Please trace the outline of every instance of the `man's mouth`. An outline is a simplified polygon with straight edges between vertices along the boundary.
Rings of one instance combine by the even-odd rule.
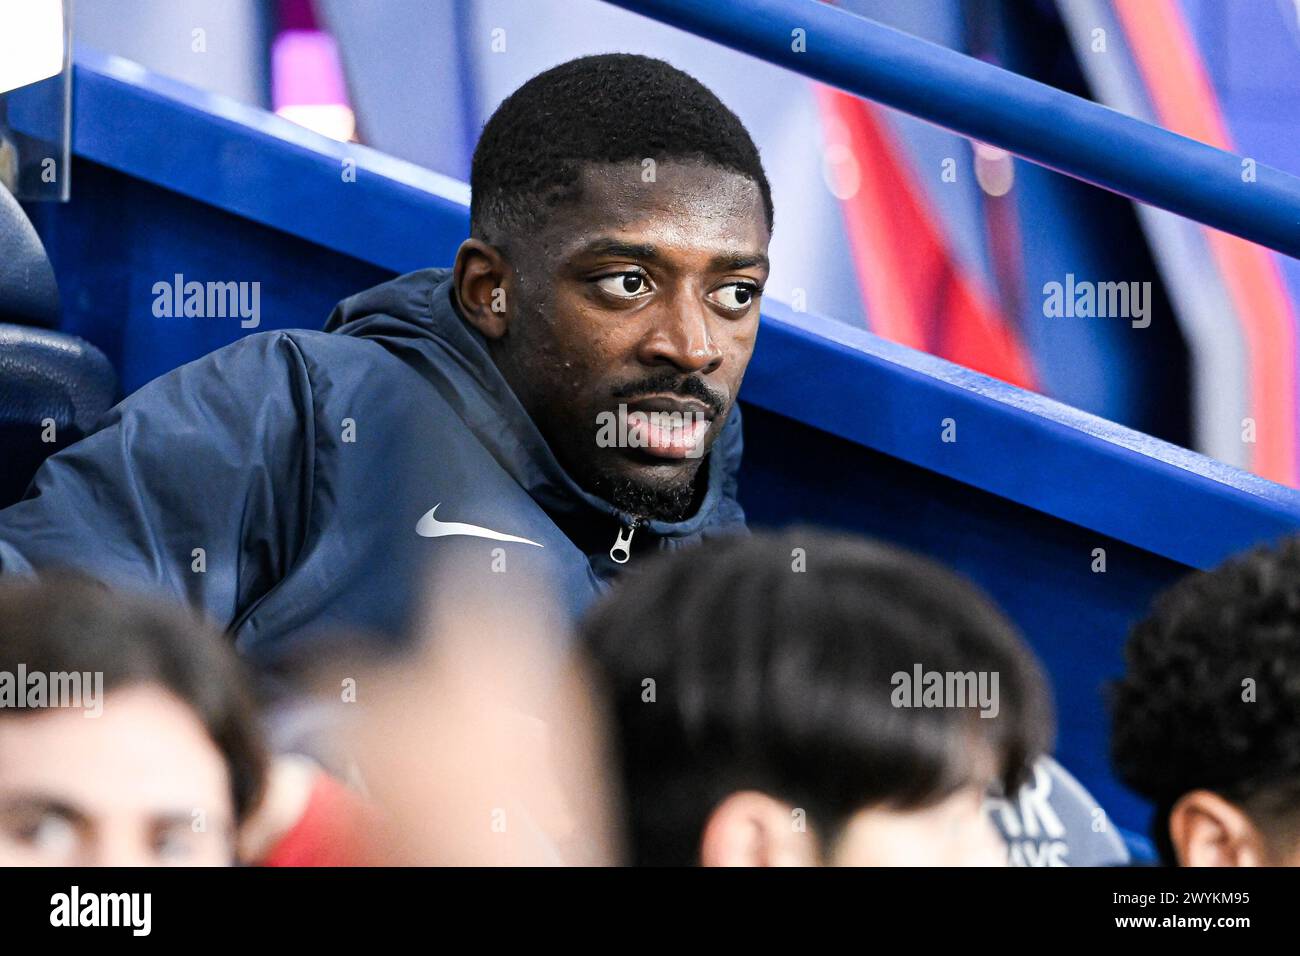
[[[654,395],[641,398],[628,403],[626,416],[628,445],[652,456],[669,459],[697,458],[701,456],[705,439],[712,422],[713,410],[702,402],[677,396]]]

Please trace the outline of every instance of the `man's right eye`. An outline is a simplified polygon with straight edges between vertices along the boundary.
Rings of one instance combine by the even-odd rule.
[[[609,275],[596,280],[596,284],[605,292],[618,298],[632,299],[644,296],[650,291],[649,279],[644,273],[630,271]]]
[[[183,864],[195,856],[198,848],[196,844],[196,836],[189,826],[172,826],[155,835],[153,849],[156,856],[161,862],[169,864]]]
[[[36,817],[23,821],[17,821],[9,828],[11,836],[16,842],[44,855],[62,857],[69,856],[75,848],[77,840],[76,828],[66,817],[53,813],[44,813]]]

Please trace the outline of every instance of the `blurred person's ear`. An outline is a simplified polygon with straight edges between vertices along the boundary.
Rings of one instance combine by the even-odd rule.
[[[1268,865],[1270,856],[1265,838],[1246,814],[1234,804],[1207,790],[1193,790],[1181,797],[1170,812],[1169,821],[1170,836],[1179,865],[1191,867],[1240,867]]]
[[[241,862],[251,865],[262,861],[274,846],[298,824],[306,810],[316,779],[322,771],[308,758],[292,754],[282,754],[273,757],[268,767],[266,782],[258,806],[240,828],[238,839],[238,855]]]
[[[748,867],[815,866],[821,862],[816,837],[807,828],[803,814],[788,804],[762,793],[746,791],[732,794],[714,809],[705,826],[701,840],[700,861],[703,866],[743,866]]]

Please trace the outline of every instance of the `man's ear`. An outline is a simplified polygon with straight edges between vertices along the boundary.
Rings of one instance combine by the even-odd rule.
[[[495,247],[480,240],[471,238],[464,241],[458,249],[453,271],[453,286],[460,309],[465,319],[489,340],[500,339],[506,334],[513,312],[514,270],[503,254]]]
[[[1270,857],[1267,842],[1251,819],[1236,805],[1207,790],[1193,790],[1180,798],[1171,811],[1169,819],[1170,836],[1179,865],[1193,867],[1239,867],[1268,865]]]
[[[819,864],[816,836],[804,825],[804,815],[795,811],[790,805],[764,794],[752,791],[733,793],[714,809],[705,825],[701,841],[700,861],[703,866],[810,866]]]

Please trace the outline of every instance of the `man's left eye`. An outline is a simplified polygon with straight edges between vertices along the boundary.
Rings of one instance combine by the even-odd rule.
[[[631,299],[646,295],[650,290],[649,282],[646,276],[637,272],[623,272],[597,279],[596,284],[605,292],[618,298]]]
[[[723,307],[731,310],[740,311],[749,307],[761,291],[757,286],[750,283],[732,283],[722,287],[710,296]]]

